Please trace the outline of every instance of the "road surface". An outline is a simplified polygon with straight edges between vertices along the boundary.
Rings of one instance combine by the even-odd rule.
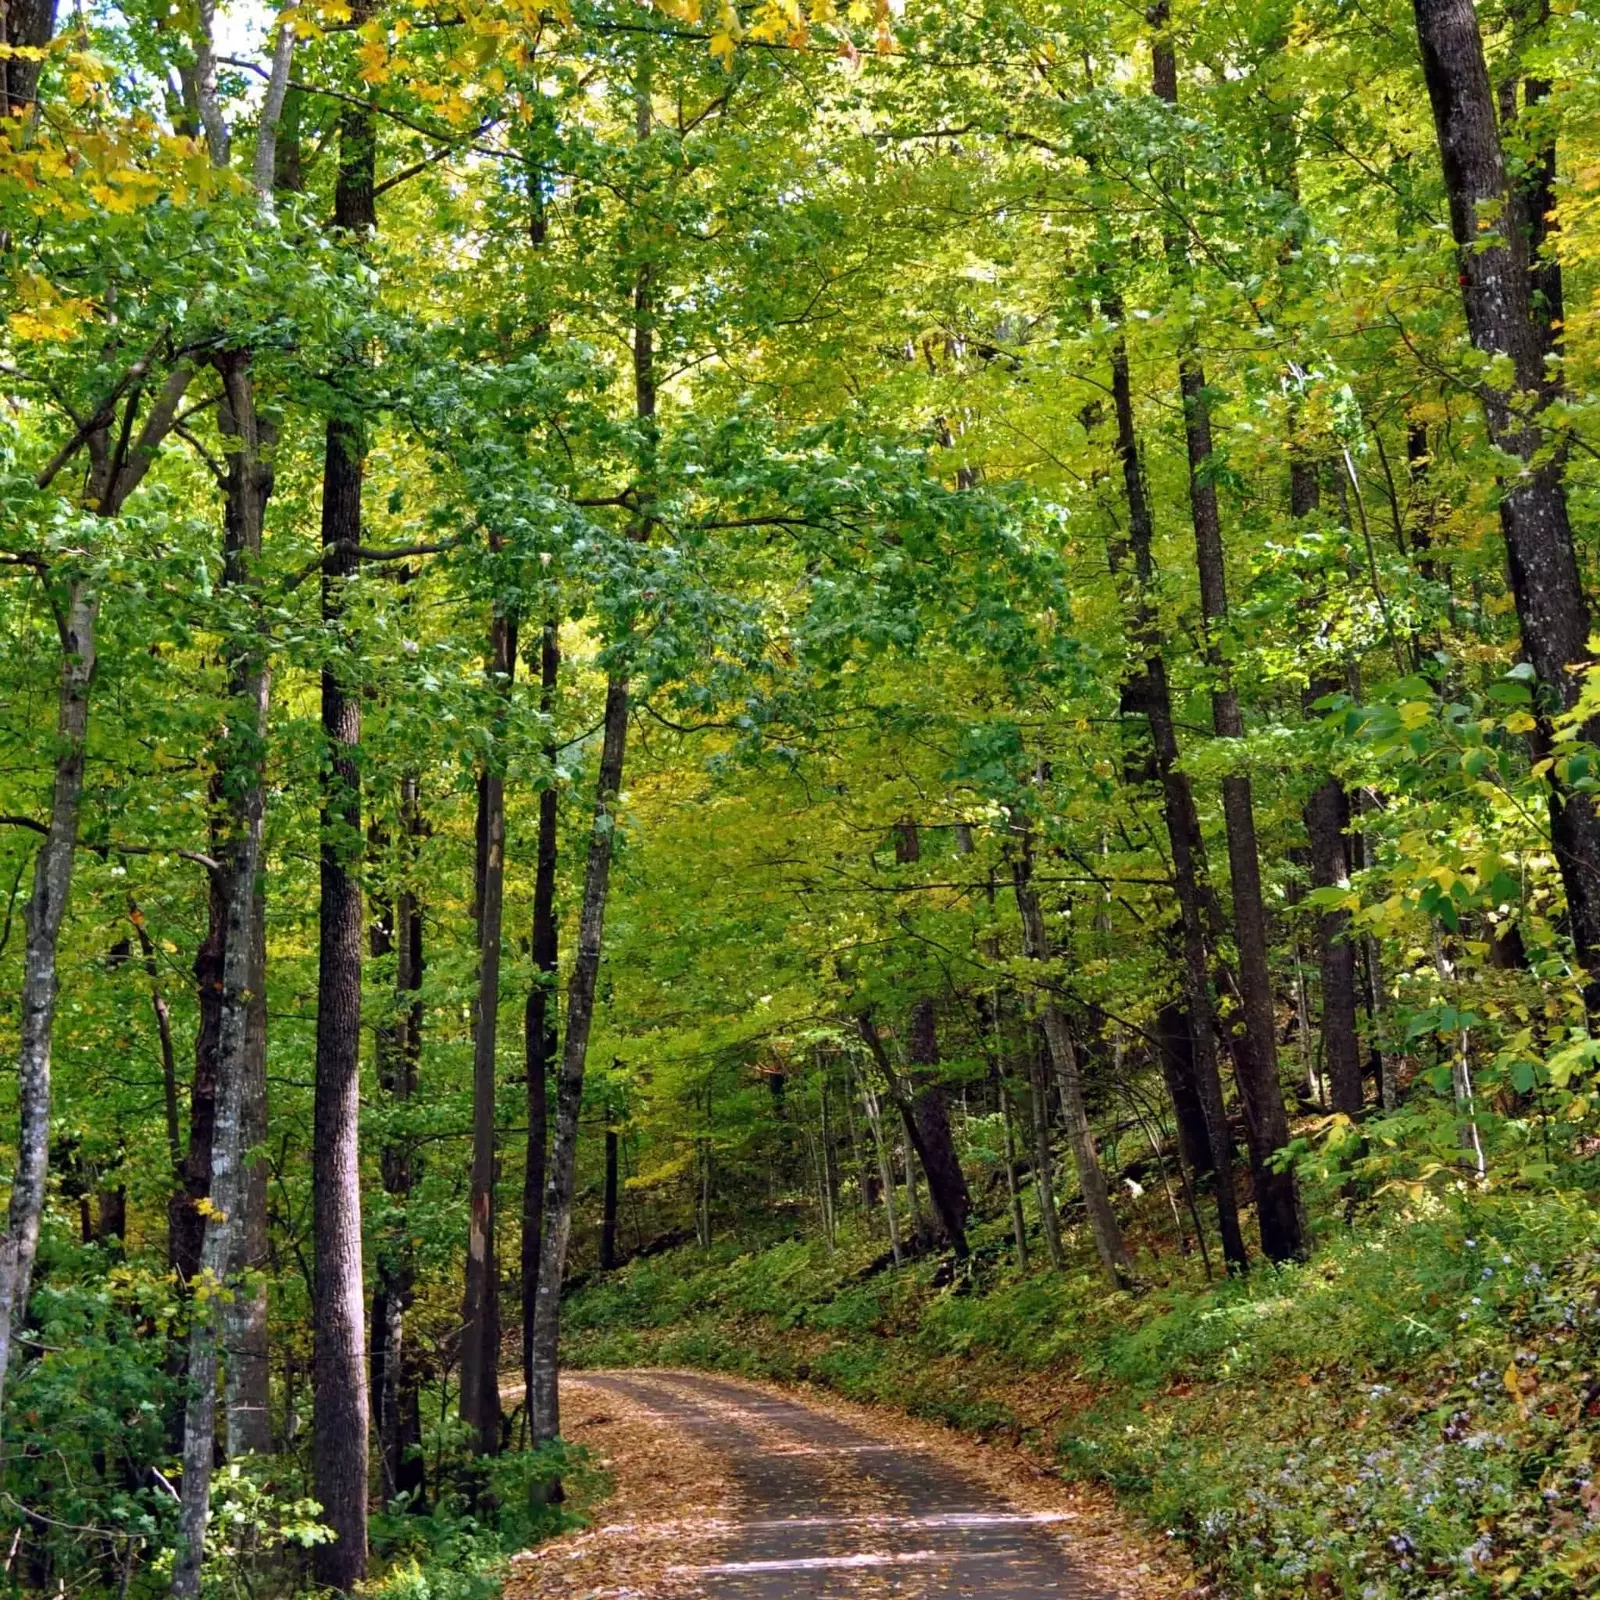
[[[581,1374],[584,1385],[644,1406],[686,1432],[725,1465],[733,1484],[737,1510],[716,1548],[673,1570],[715,1600],[840,1600],[844,1597],[893,1596],[901,1600],[950,1600],[967,1595],[992,1600],[1112,1600],[1111,1593],[1071,1560],[1060,1515],[1024,1512],[916,1446],[883,1439],[807,1406],[743,1384],[702,1374],[642,1372]]]

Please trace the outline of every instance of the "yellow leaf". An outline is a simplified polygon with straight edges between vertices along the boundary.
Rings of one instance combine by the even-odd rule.
[[[722,61],[725,68],[730,71],[736,51],[736,44],[733,38],[728,32],[719,29],[713,33],[709,43],[710,53]]]

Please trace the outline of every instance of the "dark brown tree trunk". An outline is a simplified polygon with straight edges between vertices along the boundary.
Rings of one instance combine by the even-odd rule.
[[[0,9],[0,44],[27,49],[43,49],[54,36],[58,0],[10,0],[10,5]],[[9,115],[21,116],[31,112],[43,63],[18,55],[0,61],[0,85],[4,90],[4,103]]]
[[[499,1374],[501,1332],[496,1217],[496,1182],[498,1173],[497,1094],[497,1054],[505,856],[505,784],[499,767],[507,708],[517,662],[517,618],[498,610],[491,621],[487,675],[497,700],[495,748],[479,781],[477,876],[479,965],[474,1027],[473,1150],[461,1361],[461,1415],[475,1433],[478,1454],[498,1454],[501,1437]]]
[[[1528,244],[1516,222],[1477,19],[1471,0],[1414,0],[1423,67],[1434,117],[1458,258],[1459,280],[1469,333],[1480,352],[1509,359],[1514,386],[1479,388],[1495,446],[1525,464],[1502,488],[1500,516],[1524,650],[1540,681],[1544,709],[1574,706],[1585,678],[1571,669],[1588,663],[1590,617],[1573,546],[1560,453],[1546,454],[1545,404],[1556,391],[1544,359],[1551,343],[1548,321],[1532,304]],[[1550,768],[1552,840],[1566,893],[1570,933],[1586,976],[1585,1001],[1591,1016],[1600,1015],[1600,815],[1591,796],[1566,790],[1555,767]],[[1590,723],[1581,732],[1591,743],[1600,738],[1600,728]]]
[[[521,1271],[522,1347],[525,1404],[533,1392],[534,1328],[544,1216],[548,1137],[548,1075],[558,1058],[558,924],[555,909],[558,838],[559,795],[554,772],[557,753],[553,728],[560,661],[558,622],[547,620],[541,638],[540,708],[550,730],[544,752],[547,765],[546,786],[540,791],[536,873],[532,925],[532,954],[535,972],[525,1008],[524,1037],[528,1131],[526,1138],[522,1215]]]
[[[558,1354],[560,1294],[571,1227],[579,1125],[588,1039],[593,1016],[615,830],[617,800],[622,780],[629,709],[628,680],[614,677],[608,686],[603,726],[603,740],[585,873],[577,949],[568,988],[566,1031],[558,1080],[535,1313],[531,1410],[534,1441],[541,1444],[559,1436]]]
[[[265,904],[258,875],[251,934],[253,968],[244,1081],[241,1100],[241,1137],[244,1148],[242,1211],[231,1272],[237,1287],[226,1307],[224,1331],[228,1353],[225,1393],[227,1451],[230,1458],[273,1453],[270,1405],[270,1369],[267,1288],[268,1243],[267,1190],[269,1174],[264,1149],[268,1124],[266,1065],[267,993]]]
[[[1289,1142],[1287,1116],[1277,1073],[1276,1028],[1251,779],[1240,771],[1223,776],[1221,787],[1233,898],[1233,919],[1244,1026],[1243,1047],[1234,1051],[1245,1105],[1262,1249],[1274,1261],[1304,1256],[1306,1247],[1297,1184],[1292,1172],[1273,1169],[1273,1156]],[[1219,739],[1243,739],[1242,709],[1218,637],[1227,623],[1228,603],[1206,379],[1197,351],[1187,344],[1179,350],[1179,376],[1189,470],[1189,495],[1209,667],[1213,675],[1213,727]],[[1164,0],[1153,11],[1153,89],[1170,106],[1177,103],[1176,63]],[[1183,241],[1170,236],[1166,248],[1176,276],[1187,275]]]
[[[599,1251],[599,1266],[602,1271],[611,1271],[617,1266],[616,1243],[618,1191],[619,1145],[618,1132],[614,1126],[608,1126],[605,1131],[602,1218]]]
[[[934,1070],[939,1062],[936,1009],[932,998],[922,998],[913,1006],[910,1018],[907,1057],[912,1093],[911,1106],[934,1207],[946,1243],[955,1244],[948,1219],[954,1218],[963,1239],[971,1207],[970,1195],[954,1143],[950,1122],[948,1093]]]
[[[862,1011],[857,1018],[858,1030],[883,1075],[887,1089],[900,1113],[908,1145],[929,1178],[930,1195],[942,1232],[958,1259],[965,1259],[968,1254],[964,1215],[966,1192],[963,1179],[958,1196],[952,1181],[938,1182],[933,1175],[940,1166],[940,1158],[927,1145],[915,1108],[912,1089],[893,1065],[870,1011]],[[914,1226],[916,1210],[913,1172],[908,1151],[907,1182],[912,1195],[911,1208]],[[948,1118],[946,1110],[945,1132],[948,1137]],[[958,1178],[960,1164],[955,1163]],[[954,1163],[953,1146],[950,1159]]]
[[[1233,1173],[1234,1155],[1220,1072],[1216,1015],[1208,970],[1203,841],[1188,775],[1181,771],[1169,683],[1152,598],[1154,579],[1154,523],[1145,486],[1135,424],[1125,339],[1119,331],[1113,350],[1112,370],[1118,456],[1122,467],[1137,585],[1132,634],[1144,657],[1143,675],[1129,688],[1149,723],[1155,770],[1162,791],[1163,813],[1172,854],[1174,886],[1180,916],[1184,1005],[1189,1019],[1195,1087],[1205,1125],[1210,1169],[1215,1172],[1219,1233],[1228,1269],[1242,1272],[1248,1260],[1240,1227]]]
[[[1187,1170],[1199,1177],[1212,1170],[1211,1152],[1204,1114],[1195,1080],[1194,1044],[1188,1016],[1181,1006],[1169,1003],[1157,1014],[1156,1027],[1161,1069],[1174,1112],[1180,1156]]]
[[[1363,1079],[1357,1023],[1356,953],[1348,911],[1321,911],[1316,918],[1322,1001],[1322,1059],[1334,1110],[1354,1118],[1363,1110]],[[1316,888],[1331,889],[1349,887],[1349,864],[1346,838],[1350,824],[1348,797],[1338,780],[1330,776],[1321,782],[1305,804],[1303,813],[1311,848],[1312,881]],[[1319,684],[1312,684],[1311,696],[1329,692]]]
[[[321,675],[322,725],[325,742],[320,863],[320,932],[313,1147],[314,1241],[313,1375],[314,1397],[313,1482],[323,1521],[337,1537],[314,1548],[313,1567],[318,1584],[346,1593],[367,1574],[368,1403],[359,1152],[361,994],[363,919],[361,884],[360,695],[330,662]],[[343,656],[344,590],[359,565],[365,447],[364,427],[358,416],[335,415],[327,423],[322,504],[322,612],[329,648]],[[335,192],[335,226],[362,235],[375,225],[374,179],[375,139],[372,112],[350,106],[340,119],[340,162]]]

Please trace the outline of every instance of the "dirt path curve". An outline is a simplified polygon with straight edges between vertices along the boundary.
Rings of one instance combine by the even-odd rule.
[[[810,1407],[749,1385],[693,1372],[583,1373],[584,1386],[645,1409],[716,1457],[731,1479],[735,1510],[713,1549],[684,1552],[690,1559],[668,1570],[713,1600],[841,1600],[845,1597],[895,1597],[899,1600],[949,1600],[979,1595],[988,1600],[1111,1600],[1111,1592],[1072,1559],[1059,1536],[1062,1515],[1021,1510],[915,1444],[887,1440]]]

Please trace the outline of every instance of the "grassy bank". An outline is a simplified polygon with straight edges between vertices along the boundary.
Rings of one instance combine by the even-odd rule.
[[[1258,1271],[1243,1283],[1207,1283],[1194,1265],[1165,1258],[1148,1270],[1167,1284],[1115,1295],[1087,1272],[1019,1274],[997,1235],[980,1244],[970,1273],[949,1283],[932,1259],[873,1273],[874,1243],[781,1242],[757,1251],[688,1249],[637,1262],[574,1293],[567,1312],[570,1360],[587,1365],[677,1363],[822,1384],[852,1398],[885,1402],[977,1432],[1024,1434],[1068,1471],[1112,1484],[1135,1513],[1182,1541],[1227,1593],[1257,1596],[1351,1595],[1370,1600],[1516,1595],[1541,1600],[1594,1595],[1600,1574],[1600,1215],[1568,1196],[1424,1199],[1324,1240],[1309,1266]]]

